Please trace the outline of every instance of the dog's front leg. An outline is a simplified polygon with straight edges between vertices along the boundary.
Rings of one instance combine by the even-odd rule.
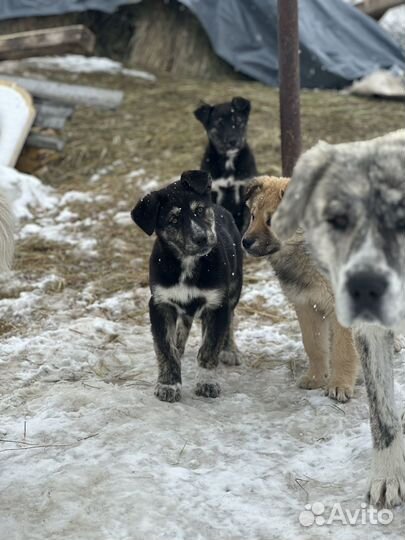
[[[391,507],[401,504],[405,499],[405,448],[403,439],[401,423],[397,414],[394,399],[393,358],[393,333],[378,326],[363,326],[355,331],[355,337],[363,368],[369,403],[371,428],[373,443],[373,453],[371,477],[368,496],[371,504],[382,507]]]
[[[176,334],[177,312],[174,307],[164,303],[156,304],[152,296],[149,303],[149,307],[151,326],[155,351],[158,363],[158,380],[155,389],[155,394],[160,400],[171,402],[179,401],[181,396],[181,356],[176,343]]]
[[[230,307],[226,305],[214,310],[206,309],[202,317],[203,342],[198,354],[198,369],[196,389],[195,391],[197,395],[216,398],[220,393],[220,386],[216,380],[216,369],[218,365],[220,353],[223,347],[224,341],[229,328],[231,317]]]
[[[353,396],[354,388],[359,369],[359,361],[357,352],[355,347],[352,330],[341,326],[337,320],[335,312],[330,315],[331,335],[331,341],[330,345],[331,357],[331,372],[325,393],[331,398],[341,402],[346,402]]]

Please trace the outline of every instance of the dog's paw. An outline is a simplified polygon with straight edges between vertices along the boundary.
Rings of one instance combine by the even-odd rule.
[[[199,396],[215,398],[219,397],[221,390],[219,383],[211,382],[204,383],[199,381],[196,385],[195,393]]]
[[[229,366],[233,366],[240,365],[241,361],[240,356],[238,351],[227,350],[223,350],[220,354],[219,359],[222,363]]]
[[[405,502],[405,474],[403,475],[395,476],[384,478],[376,478],[371,481],[369,490],[367,497],[370,504],[379,508],[392,508],[400,505]]]
[[[373,460],[371,477],[367,496],[370,503],[374,506],[382,508],[390,508],[400,505],[405,502],[405,451],[403,438],[401,432],[399,432],[390,446],[382,450],[373,450]]]
[[[155,387],[155,391],[154,392],[156,397],[162,401],[166,401],[172,403],[181,400],[181,384],[179,383],[172,385],[157,383]]]
[[[312,389],[316,389],[324,386],[326,381],[326,377],[318,376],[314,374],[309,370],[299,378],[297,382],[297,385],[299,388],[311,390]]]
[[[332,383],[328,383],[325,389],[325,395],[332,399],[342,403],[349,401],[353,396],[353,387],[349,385],[339,384]]]

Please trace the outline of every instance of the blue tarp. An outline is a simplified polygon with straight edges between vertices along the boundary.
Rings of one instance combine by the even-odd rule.
[[[301,80],[302,87],[311,88],[340,88],[379,69],[396,67],[405,71],[405,59],[400,49],[374,20],[342,0],[299,0]],[[229,63],[237,70],[264,83],[274,86],[278,85],[277,30],[277,0],[179,0],[197,16],[208,35],[212,45],[217,54]]]
[[[405,71],[405,60],[400,49],[383,29],[372,19],[342,0],[299,0],[301,79],[303,88],[340,88],[379,69],[396,67]],[[215,52],[239,71],[253,78],[273,86],[278,85],[277,32],[277,0],[179,0],[197,16],[208,35]],[[127,0],[0,0],[0,20],[31,16],[60,14],[91,9],[112,12],[119,6],[127,4]]]

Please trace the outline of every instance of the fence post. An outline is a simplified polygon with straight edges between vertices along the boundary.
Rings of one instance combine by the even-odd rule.
[[[300,107],[300,83],[298,5],[297,0],[278,0],[278,48],[279,70],[281,147],[283,176],[290,177],[301,150]]]

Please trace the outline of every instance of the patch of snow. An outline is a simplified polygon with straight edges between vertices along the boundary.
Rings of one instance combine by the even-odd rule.
[[[122,160],[116,160],[116,161],[109,165],[99,168],[90,178],[90,182],[93,183],[98,182],[102,177],[107,175],[114,171],[114,169],[118,166],[122,164]]]
[[[249,276],[237,315],[236,339],[245,364],[232,367],[220,366],[217,375],[223,391],[219,399],[203,399],[194,394],[201,326],[194,325],[182,364],[183,394],[180,403],[170,404],[158,401],[153,394],[157,373],[148,313],[149,290],[146,286],[111,294],[103,293],[98,282],[89,282],[81,292],[68,289],[59,275],[50,272],[34,282],[24,273],[15,278],[20,293],[13,293],[13,276],[4,280],[0,302],[0,322],[20,325],[19,330],[2,336],[0,351],[0,493],[4,494],[0,508],[0,523],[6,539],[101,540],[317,540],[340,537],[349,540],[403,539],[405,508],[393,510],[393,522],[385,527],[367,523],[300,526],[299,517],[307,503],[323,502],[328,513],[335,502],[352,511],[362,508],[371,456],[371,440],[365,388],[357,385],[354,398],[348,404],[335,404],[319,390],[307,391],[296,388],[296,380],[307,364],[293,310],[286,303],[273,272],[265,261],[249,262]],[[79,249],[99,236],[98,224],[90,217],[80,221],[69,208],[69,204],[88,204],[88,194],[74,191],[61,196],[57,190],[47,194],[55,198],[51,207],[32,205],[30,223],[22,222],[20,234],[48,234]],[[400,408],[405,406],[404,352],[395,357],[396,390]],[[252,304],[283,316],[283,322],[275,323],[269,318],[247,315],[242,306]],[[110,214],[124,226],[124,202]]]
[[[62,206],[69,204],[73,202],[90,203],[93,201],[93,196],[89,193],[85,192],[73,191],[69,191],[62,196],[60,200],[59,205]]]
[[[389,33],[391,37],[401,48],[405,55],[405,6],[403,5],[393,8],[389,9],[382,17],[379,22],[383,29],[385,29]]]
[[[54,191],[51,187],[45,185],[36,177],[22,173],[14,169],[0,165],[0,188],[11,203],[14,215],[18,218],[29,218],[33,217],[33,209],[42,210],[46,210],[54,208],[57,202],[57,198]]]
[[[67,71],[73,73],[94,73],[121,74],[125,76],[137,78],[153,82],[156,81],[156,76],[146,71],[125,68],[122,63],[103,57],[86,57],[82,55],[72,54],[68,54],[63,56],[55,56],[33,57],[27,58],[17,61],[7,61],[0,64],[3,70],[10,71],[20,68],[26,68],[52,70],[59,71]]]
[[[124,212],[119,212],[114,215],[114,222],[121,226],[130,226],[132,223],[131,216],[130,218],[130,213],[127,211],[122,211]]]

